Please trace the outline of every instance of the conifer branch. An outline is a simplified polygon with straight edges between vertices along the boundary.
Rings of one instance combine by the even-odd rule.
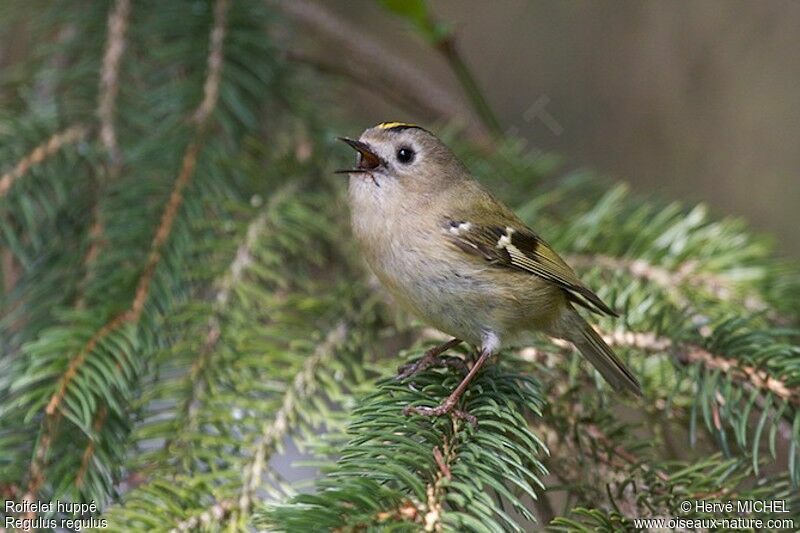
[[[211,31],[209,52],[207,60],[207,74],[203,89],[204,97],[193,117],[201,130],[206,126],[208,119],[217,105],[223,60],[223,45],[225,37],[227,16],[230,0],[216,0],[214,7],[214,23]]]
[[[9,170],[2,174],[0,178],[0,198],[5,197],[17,179],[21,178],[33,167],[40,164],[49,157],[59,152],[63,148],[81,141],[89,134],[89,128],[80,124],[75,124],[53,135],[46,141],[39,145],[21,159]]]
[[[50,399],[45,410],[46,416],[55,416],[70,384],[87,357],[104,338],[124,325],[136,325],[141,317],[149,292],[149,288],[161,257],[161,249],[169,236],[178,210],[183,199],[183,191],[192,178],[199,149],[199,143],[194,139],[185,153],[181,169],[161,218],[151,245],[149,254],[142,274],[139,278],[131,305],[128,309],[112,319],[96,331],[78,354],[71,360],[66,372],[60,381],[57,391]]]
[[[149,288],[162,256],[162,248],[169,237],[178,211],[183,201],[184,190],[189,184],[193,176],[200,149],[200,140],[198,136],[191,142],[184,155],[180,171],[163,213],[150,247],[150,251],[142,274],[138,281],[133,300],[126,321],[136,323],[140,318],[149,293]]]
[[[754,464],[758,464],[758,447],[762,440],[762,428],[765,421],[770,420],[769,443],[771,454],[775,456],[774,434],[779,434],[792,449],[800,435],[792,426],[792,419],[797,420],[797,411],[783,410],[787,405],[796,407],[796,403],[792,403],[792,398],[796,398],[797,389],[757,371],[738,360],[715,355],[705,348],[655,335],[651,332],[633,332],[620,329],[609,332],[596,327],[610,347],[640,350],[647,353],[670,355],[676,363],[683,366],[700,365],[704,374],[713,376],[717,372],[736,383],[740,383],[745,391],[751,392],[748,400],[746,394],[742,400],[734,394],[730,401],[740,406],[732,411],[730,407],[724,407],[730,394],[722,385],[715,385],[708,400],[694,400],[701,403],[707,401],[710,414],[707,422],[712,433],[725,434],[724,426],[733,426],[735,436],[743,451],[751,456]],[[562,358],[572,351],[570,344],[559,340],[551,340],[552,346],[563,354],[556,358],[548,348],[527,347],[518,351],[517,355],[524,360],[551,367],[554,361]],[[751,405],[760,418],[759,429],[752,428],[747,415],[750,411]],[[656,409],[663,411],[669,404],[662,397],[655,402]],[[753,430],[752,443],[748,449],[746,431],[748,427]],[[630,460],[633,456],[622,451],[617,455]],[[559,380],[566,382],[570,379],[559,371]],[[736,413],[741,411],[745,412],[742,418]],[[728,448],[723,444],[724,452],[729,453]],[[791,466],[791,448],[788,454]],[[564,455],[555,450],[554,455]],[[790,468],[790,476],[796,475]],[[788,390],[792,396],[786,396]]]
[[[283,531],[295,531],[316,523],[318,527],[334,529],[405,528],[416,527],[430,531],[471,529],[477,523],[488,529],[522,531],[522,524],[535,520],[520,498],[536,499],[541,475],[547,473],[538,458],[547,452],[540,440],[527,426],[523,413],[529,409],[538,415],[542,390],[529,378],[512,372],[504,364],[496,364],[478,374],[476,386],[462,406],[480,419],[477,427],[445,416],[436,420],[403,416],[401,407],[407,405],[426,405],[446,395],[453,381],[436,371],[426,370],[412,377],[413,383],[404,384],[391,379],[377,383],[377,390],[362,400],[352,414],[348,432],[352,438],[337,454],[340,458],[318,483],[316,494],[298,495],[289,503],[270,506],[257,524]],[[505,506],[513,506],[521,516],[510,517]],[[358,497],[368,490],[369,498]]]
[[[59,408],[68,388],[88,356],[100,342],[113,332],[126,325],[136,326],[141,318],[155,272],[162,257],[163,247],[170,235],[178,211],[183,200],[183,193],[193,176],[205,128],[217,101],[223,38],[228,0],[217,0],[208,63],[209,69],[204,87],[204,98],[195,114],[196,124],[195,136],[185,151],[181,167],[150,246],[150,250],[142,273],[138,280],[131,304],[127,310],[117,315],[96,331],[85,345],[70,361],[67,370],[59,381],[56,392],[52,395],[45,409],[42,431],[29,468],[29,481],[25,499],[34,502],[45,481],[44,469],[49,449],[61,418]],[[25,514],[25,518],[33,518],[37,514],[31,511]]]
[[[255,492],[260,488],[262,472],[269,459],[269,454],[279,444],[290,429],[290,423],[297,406],[314,393],[318,386],[314,378],[317,368],[323,365],[334,356],[338,347],[345,341],[349,327],[343,322],[339,322],[325,337],[311,356],[305,362],[302,369],[295,377],[291,388],[287,391],[273,420],[263,426],[261,433],[242,475],[242,488],[238,501],[238,513],[243,516],[249,514]]]
[[[120,61],[126,45],[126,34],[130,9],[130,0],[116,0],[113,10],[109,13],[106,45],[100,79],[100,88],[97,113],[100,123],[100,140],[107,151],[114,171],[118,170],[122,162],[122,156],[118,144],[116,131],[114,125],[114,113],[116,101],[119,90],[119,73]]]
[[[698,265],[696,261],[688,261],[681,264],[675,269],[670,269],[654,264],[642,259],[634,259],[601,255],[571,255],[567,257],[568,263],[578,268],[590,268],[598,266],[604,269],[615,271],[623,270],[629,272],[632,276],[657,285],[674,297],[678,305],[684,305],[689,303],[680,288],[685,285],[704,290],[717,299],[724,301],[729,301],[733,299],[735,289],[729,279],[722,276],[704,272],[698,272]],[[741,302],[745,309],[752,312],[760,312],[768,309],[768,305],[757,294],[749,294]]]
[[[100,78],[97,114],[100,122],[99,135],[110,162],[110,176],[115,179],[120,172],[123,159],[118,143],[114,120],[115,108],[119,87],[119,75],[121,58],[126,46],[126,34],[130,12],[130,0],[116,0],[113,10],[109,14],[107,26],[106,46],[102,66]],[[92,209],[92,223],[88,233],[89,248],[83,259],[84,276],[80,283],[79,296],[76,302],[76,308],[81,309],[85,305],[84,293],[89,281],[91,271],[101,251],[106,244],[104,237],[105,231],[99,201],[105,182],[97,183],[94,192],[94,205]]]
[[[247,268],[253,261],[253,249],[267,229],[268,216],[275,206],[284,201],[296,188],[296,184],[290,182],[272,195],[267,205],[248,226],[245,235],[244,241],[237,249],[233,260],[218,284],[219,288],[213,297],[214,307],[206,326],[207,333],[200,349],[186,376],[191,390],[177,416],[187,418],[186,427],[195,428],[199,402],[204,393],[206,381],[201,375],[209,368],[210,360],[221,338],[223,314],[227,309],[234,287],[239,283]],[[164,449],[168,452],[181,441],[170,438],[165,442]]]
[[[15,500],[97,501],[113,528],[191,530],[266,527],[287,531],[329,529],[528,530],[535,520],[557,527],[591,522],[608,529],[629,524],[620,518],[672,511],[677,497],[792,496],[800,479],[800,377],[796,331],[778,326],[794,325],[799,284],[794,267],[773,261],[768,242],[750,234],[740,221],[714,220],[703,206],[658,205],[584,174],[549,182],[524,202],[534,182],[552,174],[557,158],[529,150],[516,138],[499,139],[489,154],[479,142],[467,145],[442,135],[476,175],[491,182],[558,250],[574,250],[568,262],[585,271],[582,280],[626,316],[616,323],[599,317],[600,333],[645,385],[647,405],[595,390],[608,390],[569,344],[544,339],[483,369],[458,406],[479,418],[477,428],[448,418],[403,417],[402,408],[435,404],[452,391],[460,376],[451,369],[430,368],[404,381],[373,379],[395,373],[394,351],[412,335],[408,329],[389,331],[379,299],[368,295],[334,198],[342,188],[318,177],[328,172],[327,134],[338,127],[313,102],[320,91],[308,62],[429,117],[474,121],[464,135],[486,138],[486,130],[462,98],[426,79],[419,69],[314,0],[218,0],[172,4],[139,18],[131,0],[102,3],[71,3],[32,18],[35,48],[18,71],[21,96],[0,120],[0,158],[12,165],[0,170],[6,284],[2,325],[8,355],[0,360],[0,497]],[[315,493],[298,493],[278,465],[288,440],[316,457]],[[269,31],[282,16],[337,47],[333,56],[314,46],[299,52],[288,33]],[[544,491],[548,465],[568,496],[569,517],[555,517]],[[669,432],[680,424],[694,446],[690,454],[669,442]],[[639,412],[620,421],[618,407]],[[265,110],[275,128],[261,129]],[[423,348],[414,346],[405,355],[419,358]],[[9,10],[0,10],[0,25],[7,24]],[[15,280],[13,259],[24,268]],[[57,127],[50,116],[68,117]]]
[[[443,482],[452,478],[451,466],[456,458],[455,447],[450,443],[457,441],[459,426],[463,425],[463,421],[452,418],[452,438],[445,434],[442,438],[441,448],[445,451],[441,452],[438,445],[433,448],[433,456],[438,467],[433,480],[427,484],[426,489],[427,498],[423,520],[425,531],[442,531],[441,516],[444,504],[444,491]]]
[[[83,268],[83,278],[79,285],[79,296],[75,303],[76,309],[83,309],[85,306],[85,291],[90,279],[90,273],[103,249],[107,244],[104,237],[105,231],[100,207],[97,202],[97,195],[92,210],[92,223],[88,231],[89,248],[84,256],[82,264]]]
[[[791,386],[782,380],[770,375],[767,371],[758,369],[750,365],[744,364],[736,358],[719,354],[715,354],[700,346],[676,341],[668,337],[658,335],[652,332],[636,332],[623,329],[605,330],[595,327],[610,347],[633,348],[652,353],[670,353],[678,363],[685,365],[699,364],[709,371],[717,370],[748,387],[770,393],[796,406],[800,404],[800,386]],[[546,356],[546,352],[534,347],[526,347],[519,352],[523,358],[530,361],[543,360]],[[565,351],[571,351],[571,343],[558,339],[550,339],[554,345]]]
[[[708,372],[717,370],[743,385],[746,390],[772,394],[794,406],[799,405],[800,387],[788,385],[785,381],[778,379],[764,371],[743,363],[737,359],[712,353],[706,349],[696,345],[678,342],[668,337],[658,335],[652,332],[636,332],[623,329],[607,330],[595,327],[609,346],[616,348],[630,348],[656,354],[669,354],[679,363],[686,366],[699,364]],[[548,360],[548,351],[537,347],[529,346],[521,349],[517,353],[523,360],[542,363]],[[789,442],[798,437],[793,434],[790,422],[783,418],[775,418],[774,423],[778,424],[781,436]],[[557,339],[551,339],[551,343],[565,354],[573,349],[568,342]],[[765,407],[765,400],[760,396],[756,400],[757,405],[762,412]]]
[[[331,429],[331,418],[321,416],[314,407],[318,401],[339,401],[341,387],[350,387],[351,365],[364,337],[347,334],[346,346],[335,346],[336,355],[325,356],[305,382],[314,386],[313,397],[305,396],[287,408],[286,399],[306,367],[320,351],[320,346],[299,340],[307,335],[308,324],[318,318],[317,313],[331,305],[330,315],[350,314],[362,292],[348,290],[345,300],[324,298],[324,306],[300,311],[295,304],[320,297],[320,288],[331,286],[318,278],[318,268],[328,268],[332,263],[330,251],[320,254],[308,251],[333,237],[320,208],[328,194],[309,203],[309,194],[293,197],[291,183],[270,196],[271,201],[253,217],[232,247],[226,230],[219,241],[226,244],[226,265],[213,283],[217,291],[181,305],[162,327],[180,334],[176,342],[157,357],[154,373],[172,376],[153,383],[153,390],[145,390],[146,403],[138,435],[151,443],[153,438],[182,443],[178,446],[159,445],[130,468],[143,464],[149,479],[127,494],[125,504],[110,511],[117,521],[136,521],[136,517],[156,493],[162,493],[165,479],[170,490],[182,503],[180,512],[170,507],[162,518],[175,527],[188,527],[199,522],[229,522],[233,528],[244,524],[245,515],[225,504],[226,500],[238,503],[243,488],[243,472],[247,471],[260,476],[258,491],[275,487],[279,492],[285,485],[268,466],[270,454],[279,449],[285,435],[261,441],[275,423],[289,434],[297,432],[299,425],[324,423]],[[210,318],[216,316],[220,334],[201,374],[192,380],[186,379],[208,339]],[[196,426],[188,429],[185,414],[186,397],[194,395]],[[264,468],[250,471],[259,444],[266,446],[260,460]],[[191,481],[210,466],[215,473],[199,484]],[[204,381],[201,400],[194,389],[198,381]],[[277,412],[287,415],[273,422]],[[322,342],[332,332],[325,328]],[[234,432],[239,436],[229,441],[229,432]],[[336,371],[335,383],[329,381]]]
[[[659,336],[651,332],[632,332],[618,329],[611,332],[600,333],[610,346],[632,348],[654,353],[672,353],[675,359],[685,365],[699,364],[710,371],[717,370],[744,385],[745,389],[749,391],[753,390],[770,393],[796,407],[800,404],[800,387],[787,385],[784,381],[778,379],[749,365],[744,365],[738,360],[714,354],[701,347],[684,343],[677,343],[670,338]],[[781,436],[789,442],[798,437],[793,435],[790,422],[781,417],[773,419],[780,429]],[[764,397],[758,396],[756,404],[762,412],[766,409]],[[715,401],[714,410],[715,422],[719,429],[719,415],[718,406]]]
[[[425,501],[415,502],[410,499],[403,500],[399,506],[386,510],[381,510],[375,513],[361,524],[355,526],[369,527],[370,524],[381,524],[395,521],[419,524],[421,530],[428,532],[439,532],[443,531],[442,515],[445,511],[446,501],[447,481],[452,479],[451,467],[458,458],[455,446],[450,444],[458,440],[459,427],[463,425],[463,421],[452,418],[452,436],[443,433],[441,445],[436,445],[432,448],[431,453],[437,468],[431,480],[427,481],[425,487]]]
[[[84,478],[89,467],[90,462],[94,454],[96,443],[94,436],[89,441],[82,455],[81,464],[77,472],[75,479],[75,484],[79,487],[83,484]],[[92,429],[95,435],[97,435],[105,422],[108,414],[108,408],[104,405],[97,411],[92,425]]]
[[[686,343],[679,343],[667,337],[662,337],[650,332],[633,332],[619,329],[611,332],[600,332],[605,341],[612,347],[629,347],[651,352],[672,353],[676,360],[685,365],[700,364],[709,370],[717,370],[750,387],[768,392],[796,406],[800,404],[800,387],[792,387],[776,377],[770,376],[767,372],[745,364],[734,358],[719,354],[714,354],[702,347]]]
[[[548,395],[561,395],[562,401],[553,403],[541,423],[534,423],[551,452],[550,469],[569,494],[568,499],[577,497],[579,505],[586,505],[596,509],[615,509],[627,517],[644,516],[658,516],[675,512],[674,505],[681,499],[757,498],[761,492],[769,497],[784,498],[791,494],[787,473],[777,476],[772,486],[768,479],[759,479],[754,487],[748,477],[758,473],[757,459],[725,459],[718,454],[698,460],[665,460],[635,451],[641,449],[653,451],[649,446],[635,436],[635,426],[622,424],[609,415],[608,405],[601,403],[576,410],[572,406],[582,393],[580,388],[568,390],[565,395],[558,385],[566,380],[560,370],[555,380],[548,380],[549,387],[555,387]],[[678,493],[684,497],[676,499]]]
[[[61,419],[61,414],[58,408],[66,393],[67,387],[77,374],[78,370],[85,360],[87,356],[103,338],[120,327],[129,320],[130,312],[126,312],[113,319],[97,331],[87,343],[84,349],[72,359],[58,386],[58,391],[54,393],[45,409],[44,418],[41,429],[41,434],[34,450],[34,455],[29,467],[28,484],[26,493],[23,499],[27,501],[35,501],[41,488],[45,482],[45,467],[50,447],[56,436]],[[25,518],[31,519],[35,517],[36,513],[31,511],[25,514]]]

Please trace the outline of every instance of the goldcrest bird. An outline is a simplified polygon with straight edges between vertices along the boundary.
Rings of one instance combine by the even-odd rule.
[[[576,305],[598,314],[618,315],[578,279],[573,270],[544,241],[503,204],[476,182],[450,149],[428,130],[408,123],[384,122],[364,131],[359,140],[340,138],[358,152],[356,168],[338,172],[349,173],[349,199],[353,232],[372,271],[400,304],[435,328],[455,338],[431,350],[400,376],[406,377],[432,364],[447,350],[464,341],[480,348],[480,355],[463,380],[437,408],[408,407],[405,412],[434,416],[448,413],[473,418],[456,408],[459,398],[486,361],[504,346],[521,341],[528,332],[539,332],[572,342],[612,387],[641,395],[639,381],[576,310]]]

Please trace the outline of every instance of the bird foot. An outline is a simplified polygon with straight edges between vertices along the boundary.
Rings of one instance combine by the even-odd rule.
[[[458,357],[441,355],[431,356],[429,358],[427,354],[418,360],[412,363],[405,364],[398,368],[398,373],[395,379],[398,381],[404,380],[432,366],[445,367],[450,367],[462,373],[466,373],[468,368],[464,360]]]
[[[442,354],[451,348],[461,343],[460,339],[453,339],[449,341],[426,351],[422,357],[415,362],[401,366],[398,370],[398,374],[395,379],[399,381],[414,375],[431,366],[449,366],[465,372],[467,371],[467,366],[461,358],[443,356]]]
[[[413,414],[430,417],[439,416],[449,414],[455,418],[464,420],[474,426],[477,426],[477,418],[466,411],[454,408],[456,402],[450,402],[449,398],[438,406],[434,407],[406,406],[403,410],[404,415],[409,415]]]
[[[462,395],[481,368],[492,355],[492,349],[482,348],[480,357],[475,362],[467,374],[449,396],[439,405],[435,407],[428,407],[406,406],[402,412],[406,415],[413,414],[430,417],[448,414],[457,419],[461,419],[465,420],[474,426],[477,426],[477,418],[464,410],[456,409],[455,407]],[[461,342],[458,338],[453,340],[427,352],[419,362],[439,355],[449,347]]]

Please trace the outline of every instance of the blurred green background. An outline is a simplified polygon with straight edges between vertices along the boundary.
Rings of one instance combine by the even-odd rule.
[[[702,2],[506,0],[499,2],[472,0],[437,0],[429,3],[437,18],[452,24],[461,50],[506,130],[519,133],[535,147],[562,153],[568,168],[586,167],[631,183],[635,190],[663,198],[707,202],[716,213],[746,217],[757,231],[775,235],[782,257],[800,257],[800,29],[800,1],[706,1]],[[462,94],[446,63],[401,18],[390,15],[371,0],[325,2],[363,31],[424,70],[433,79],[457,95]],[[426,120],[425,115],[414,116],[348,84],[338,99],[372,120],[403,119]]]

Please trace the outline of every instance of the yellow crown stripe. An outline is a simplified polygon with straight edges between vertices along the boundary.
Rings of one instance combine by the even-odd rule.
[[[417,125],[409,123],[401,122],[383,122],[376,125],[375,127],[381,129],[391,129],[399,127],[412,128],[420,128]]]

